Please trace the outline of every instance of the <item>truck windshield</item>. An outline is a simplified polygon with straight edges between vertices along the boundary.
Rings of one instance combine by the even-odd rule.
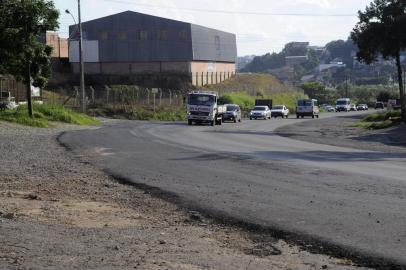
[[[283,106],[275,106],[271,109],[276,110],[282,110],[283,108]]]
[[[298,100],[297,102],[297,106],[313,106],[313,104],[312,100]]]
[[[253,111],[265,111],[265,107],[255,107],[254,106]]]
[[[348,101],[344,100],[338,100],[336,103],[336,105],[348,105]]]
[[[226,110],[229,112],[232,112],[237,110],[237,107],[235,106],[227,106]]]
[[[190,96],[189,94],[189,99],[188,104],[191,105],[196,105],[211,106],[214,102],[215,99],[214,96],[210,95],[203,95],[191,94]]]

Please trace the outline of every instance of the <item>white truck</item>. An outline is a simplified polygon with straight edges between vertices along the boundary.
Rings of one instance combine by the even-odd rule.
[[[187,103],[188,125],[197,124],[207,123],[212,126],[222,124],[222,119],[223,115],[226,111],[226,106],[218,104],[218,93],[213,91],[203,91],[197,90],[189,93],[188,96]]]
[[[1,110],[8,109],[14,109],[18,107],[17,103],[15,102],[15,98],[11,96],[11,93],[7,91],[0,91],[0,108]]]
[[[341,98],[336,101],[336,112],[344,111],[345,112],[349,112],[351,109],[351,100],[348,98]]]

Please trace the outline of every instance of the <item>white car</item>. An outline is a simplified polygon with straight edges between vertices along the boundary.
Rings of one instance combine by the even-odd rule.
[[[268,106],[255,106],[251,111],[249,116],[250,120],[255,119],[270,119],[271,117],[271,112]]]
[[[289,114],[289,109],[284,105],[275,105],[277,106],[273,106],[271,110],[271,117],[278,118],[276,117],[288,118]]]
[[[329,105],[328,104],[325,108],[326,111],[329,112],[336,112],[336,110],[333,106]]]

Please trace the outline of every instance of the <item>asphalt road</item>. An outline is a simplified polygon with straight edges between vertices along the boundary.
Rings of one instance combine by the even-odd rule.
[[[184,123],[156,123],[132,121],[107,122],[102,128],[65,133],[59,139],[64,145],[77,152],[88,157],[97,165],[116,176],[132,182],[158,188],[177,197],[177,202],[219,217],[227,217],[237,221],[257,225],[308,240],[324,246],[320,249],[328,250],[354,258],[360,256],[368,263],[392,263],[406,267],[406,154],[377,152],[351,149],[297,141],[275,135],[272,130],[299,121],[318,121],[305,119],[279,119],[275,120],[244,121],[237,124],[232,123],[214,127],[204,126],[188,126]],[[321,117],[330,117],[333,122],[336,114],[326,114]]]

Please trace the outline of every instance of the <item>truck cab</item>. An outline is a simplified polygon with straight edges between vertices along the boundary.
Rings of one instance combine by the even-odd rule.
[[[351,100],[348,98],[341,98],[336,101],[336,111],[338,112],[342,111],[349,112],[351,109]]]
[[[218,104],[218,93],[213,91],[203,91],[199,90],[197,91],[192,91],[188,94],[187,105],[188,125],[197,124],[201,124],[206,123],[212,126],[217,125],[221,125],[222,123],[223,114],[226,112],[226,106]]]

